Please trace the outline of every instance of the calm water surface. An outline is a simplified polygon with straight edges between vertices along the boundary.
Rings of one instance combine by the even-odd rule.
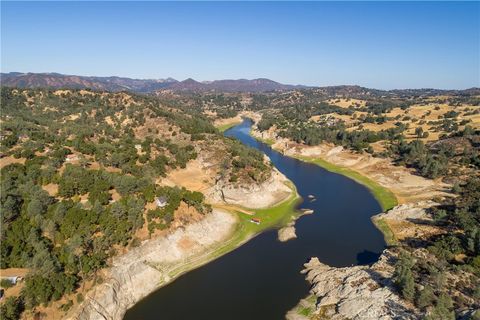
[[[156,291],[129,310],[125,316],[125,320],[162,319],[254,320],[283,319],[287,311],[294,307],[299,300],[308,294],[309,286],[300,272],[304,263],[314,256],[318,257],[321,261],[333,266],[348,266],[356,264],[369,264],[376,261],[385,246],[382,235],[371,222],[370,217],[382,211],[381,207],[370,192],[363,186],[341,175],[329,172],[318,166],[284,156],[249,136],[251,121],[246,119],[243,123],[226,131],[225,135],[236,138],[245,144],[263,152],[272,159],[273,164],[295,184],[299,193],[305,200],[298,208],[314,209],[315,213],[301,217],[296,223],[297,239],[282,243],[277,240],[277,230],[272,230],[264,232],[236,250],[182,276],[170,284]],[[317,200],[313,202],[308,201],[308,195],[314,195]]]

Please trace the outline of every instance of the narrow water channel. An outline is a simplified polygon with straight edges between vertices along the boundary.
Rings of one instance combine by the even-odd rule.
[[[287,311],[294,307],[299,300],[308,294],[309,286],[300,272],[304,263],[314,256],[318,257],[321,261],[333,266],[348,266],[358,264],[369,264],[375,262],[385,245],[382,235],[372,224],[370,217],[382,211],[380,206],[368,189],[352,180],[341,175],[329,172],[321,167],[282,155],[248,135],[252,122],[246,119],[243,123],[226,131],[224,135],[238,139],[243,143],[264,152],[272,161],[275,166],[295,184],[299,193],[305,200],[298,208],[313,209],[315,213],[301,217],[296,223],[297,238],[284,243],[277,241],[277,230],[266,231],[234,251],[182,276],[170,284],[156,291],[129,310],[124,319],[129,320],[143,320],[147,319],[178,320],[191,319],[204,320],[224,319],[237,320],[270,320],[283,319]],[[308,195],[314,195],[317,200],[311,203],[308,199]]]

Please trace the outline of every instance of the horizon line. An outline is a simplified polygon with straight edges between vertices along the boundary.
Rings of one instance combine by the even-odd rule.
[[[179,80],[173,77],[158,77],[154,78],[148,77],[137,77],[117,75],[86,75],[63,73],[54,71],[36,72],[6,71],[0,70],[0,74],[9,74],[13,73],[24,74],[54,74],[64,76],[90,77],[103,78],[109,78],[113,77],[144,81],[165,80],[171,79],[178,82],[182,82],[190,79],[200,83],[207,84],[216,81],[224,81],[229,80],[234,81],[245,80],[250,81],[263,79],[275,82],[282,85],[302,87],[300,86],[306,87],[305,89],[333,87],[348,86],[352,87],[354,86],[368,89],[384,91],[405,90],[430,90],[453,91],[462,91],[472,89],[480,89],[480,84],[462,88],[451,88],[421,87],[408,87],[398,88],[398,87],[387,89],[380,89],[375,87],[365,86],[357,84],[331,84],[325,85],[313,84],[304,84],[300,83],[294,84],[280,82],[267,77],[245,78],[228,78],[209,80],[197,80],[192,77],[188,77],[182,80]]]

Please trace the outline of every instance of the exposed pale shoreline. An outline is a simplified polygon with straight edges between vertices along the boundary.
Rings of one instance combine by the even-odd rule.
[[[244,213],[244,209],[240,207],[237,211],[233,205],[229,211],[215,207],[212,213],[206,215],[202,220],[179,229],[166,236],[146,241],[139,247],[132,249],[128,253],[114,258],[113,266],[105,271],[106,277],[105,281],[88,292],[84,302],[70,311],[65,318],[70,319],[113,319],[118,320],[122,319],[127,310],[154,291],[171,282],[183,274],[207,263],[235,249],[259,234],[266,229],[292,221],[295,206],[299,198],[294,186],[283,175],[279,174],[274,176],[276,180],[286,181],[291,192],[268,208],[250,210],[257,216],[262,217],[262,224],[258,226],[249,222],[251,216]]]
[[[268,141],[269,145],[275,150],[291,157],[316,164],[330,171],[344,175],[367,187],[379,202],[384,212],[389,210],[400,204],[412,204],[438,197],[446,197],[450,195],[446,192],[450,186],[444,183],[428,179],[412,174],[408,169],[394,165],[389,159],[376,158],[368,154],[360,154],[347,150],[340,146],[325,144],[317,146],[307,146],[298,144],[286,139],[277,137],[275,131],[260,132],[253,126],[250,135],[262,142]],[[380,215],[372,217],[373,224],[384,234],[385,241],[390,245],[396,244],[396,231],[391,228],[389,220]],[[260,116],[256,115],[257,122]]]

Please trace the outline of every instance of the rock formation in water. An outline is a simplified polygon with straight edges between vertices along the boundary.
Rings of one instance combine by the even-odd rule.
[[[279,241],[284,242],[288,241],[289,240],[297,238],[296,231],[294,224],[294,222],[291,222],[290,224],[278,230],[278,237]]]

